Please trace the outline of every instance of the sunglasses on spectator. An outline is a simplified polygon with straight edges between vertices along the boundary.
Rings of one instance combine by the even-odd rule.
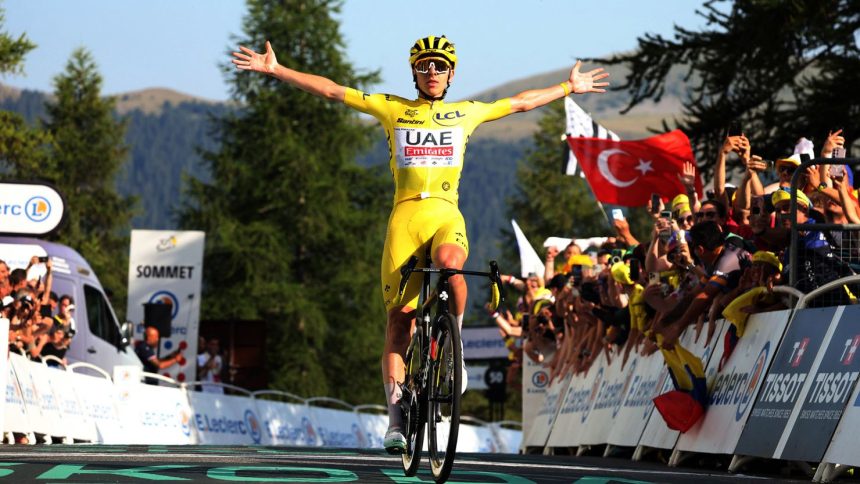
[[[692,223],[694,218],[693,219],[693,215],[689,215],[685,217],[682,217],[678,216],[674,217],[675,221],[679,223],[683,222]]]
[[[778,169],[778,171],[784,173],[788,174],[792,174],[796,170],[795,166],[783,164]]]
[[[414,67],[417,73],[424,74],[428,74],[432,65],[433,69],[434,67],[436,73],[442,75],[446,74],[450,69],[450,65],[446,60],[439,58],[427,58],[416,61]]]
[[[705,218],[710,219],[716,219],[718,215],[719,214],[715,211],[701,211],[696,213],[696,218],[699,219]]]

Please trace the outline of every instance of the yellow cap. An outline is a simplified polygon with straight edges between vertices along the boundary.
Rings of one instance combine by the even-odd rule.
[[[676,212],[682,213],[684,211],[689,211],[689,197],[685,194],[680,194],[673,198],[671,205],[671,211]],[[686,208],[683,208],[682,205],[686,205]]]
[[[791,196],[788,190],[778,189],[772,194],[772,201],[773,205],[786,200],[790,200]],[[798,204],[802,204],[808,209],[812,204],[811,200],[801,191],[797,191],[797,198]]]
[[[791,164],[798,167],[801,163],[800,154],[793,154],[793,155],[775,160],[775,166],[779,167],[780,163]]]
[[[577,254],[570,257],[568,261],[568,265],[572,267],[577,266],[592,267],[593,263],[589,255],[581,254]]]
[[[766,263],[771,265],[781,272],[782,270],[782,264],[774,253],[769,251],[761,251],[761,250],[754,253],[752,259],[753,262],[759,262]]]
[[[612,265],[611,269],[611,273],[615,281],[621,284],[626,285],[631,285],[635,283],[630,276],[630,269],[628,265],[623,262],[619,262]]]

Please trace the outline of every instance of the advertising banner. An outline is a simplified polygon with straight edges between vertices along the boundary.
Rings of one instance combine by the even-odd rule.
[[[250,398],[228,395],[200,392],[187,392],[190,406],[193,410],[192,425],[197,434],[199,444],[208,445],[233,445],[269,445],[270,441],[259,420],[254,400]]]
[[[6,400],[8,398],[8,389],[7,382],[9,378],[9,364],[7,358],[0,358],[0,388],[7,388],[7,398],[0,399],[0,431],[5,430],[5,410]],[[0,348],[8,348],[9,320],[5,318],[0,318]]]
[[[75,380],[69,376],[71,373],[61,369],[48,368],[47,375],[63,418],[63,432],[71,438],[88,442],[97,442],[99,438],[97,429],[95,424],[88,414],[85,407],[78,397],[75,386]]]
[[[709,393],[709,406],[701,420],[679,438],[677,450],[719,454],[733,454],[751,409],[753,401],[765,379],[765,375],[790,318],[791,310],[773,312],[751,315],[747,322],[745,331],[722,370],[718,370],[724,347],[721,338],[713,343],[715,350],[706,370]]]
[[[123,420],[121,419],[116,405],[114,387],[110,380],[67,371],[63,377],[72,383],[72,387],[87,416],[94,424],[98,433],[97,442],[107,444],[124,444],[127,438]]]
[[[316,407],[309,407],[311,421],[315,423],[315,430],[323,446],[328,447],[363,448],[369,448],[370,444],[365,433],[362,429],[356,412]]]
[[[323,445],[313,423],[310,418],[309,407],[304,405],[270,400],[255,399],[255,404],[262,422],[262,426],[267,437],[273,445],[318,446]],[[387,430],[387,419],[385,424]]]
[[[825,308],[812,308],[796,311],[778,349],[756,399],[736,449],[735,453],[740,455],[776,458],[781,454],[780,438],[786,430],[796,405],[802,399],[812,382],[808,377],[822,345],[826,346],[844,308],[827,307]]]
[[[5,182],[0,184],[0,234],[7,235],[45,235],[54,231],[63,220],[65,212],[65,204],[59,193],[51,186],[41,183],[25,183]]]
[[[654,354],[643,357],[632,354],[623,370],[625,375],[629,374],[630,381],[628,389],[624,392],[618,409],[613,408],[614,415],[611,423],[608,443],[616,446],[635,447],[639,442],[654,406],[652,401],[659,393],[665,378],[663,358],[658,354]]]
[[[9,356],[9,362],[14,368],[24,399],[32,430],[37,433],[55,436],[65,436],[62,417],[47,374],[49,370],[46,366],[33,362],[18,354],[12,352]]]
[[[860,357],[857,353],[860,346],[860,306],[846,306],[835,329],[818,356],[815,365],[807,378],[808,389],[801,394],[799,413],[796,407],[790,420],[789,433],[786,440],[784,434],[780,444],[785,444],[778,458],[803,461],[820,461],[842,416],[860,373]]]
[[[524,419],[524,445],[527,447],[537,447],[542,448],[546,445],[552,431],[556,425],[556,417],[558,410],[569,390],[568,389],[574,378],[569,374],[563,378],[555,380],[546,391],[543,398],[532,411],[534,416],[527,426]]]
[[[135,339],[143,339],[144,323],[144,303],[166,304],[170,306],[171,326],[171,337],[161,339],[160,355],[164,356],[178,349],[183,342],[187,346],[183,353],[186,364],[172,366],[161,372],[181,382],[196,380],[196,368],[204,245],[205,233],[198,231],[170,231],[132,230],[129,262],[127,318],[135,324]]]
[[[6,393],[4,409],[4,424],[3,431],[10,432],[28,433],[32,431],[32,426],[25,406],[24,395],[18,381],[12,364],[7,361],[6,368]]]
[[[360,412],[359,417],[360,425],[365,432],[368,444],[370,448],[380,448],[384,447],[384,436],[388,426],[388,419],[387,415],[366,413]]]
[[[584,426],[595,403],[606,374],[605,359],[604,355],[600,355],[585,374],[578,374],[573,377],[567,389],[559,398],[561,402],[556,419],[552,422],[550,435],[546,447],[568,447],[581,445],[581,436]]]
[[[689,326],[681,336],[679,340],[681,345],[693,354],[701,356],[703,367],[707,368],[715,347],[718,343],[722,345],[721,338],[725,329],[725,322],[721,319],[716,322],[716,326],[714,338],[706,347],[706,339],[707,322],[697,338],[694,326]],[[639,445],[651,448],[668,449],[675,448],[680,432],[670,429],[658,411],[652,411],[641,437]],[[658,395],[671,391],[674,387],[667,368],[664,363],[658,385],[660,389]],[[655,353],[662,362],[663,358],[660,353]]]
[[[507,359],[509,352],[502,337],[497,326],[490,327],[464,327],[462,331],[462,336],[464,355],[464,360],[487,359]]]
[[[857,445],[857,432],[860,427],[860,385],[855,385],[854,390],[849,399],[849,405],[845,410],[822,461],[823,462],[854,466],[860,466],[860,446]]]
[[[494,437],[493,433],[489,427],[472,425],[461,423],[459,427],[457,446],[457,452],[482,453],[499,453],[500,451]]]
[[[541,363],[534,362],[528,357],[524,355],[522,366],[523,370],[522,377],[522,409],[523,435],[528,436],[531,430],[531,425],[538,413],[538,411],[542,411],[549,381],[549,373],[547,369],[543,367]],[[531,445],[529,440],[527,438],[527,445]]]
[[[522,440],[522,431],[502,427],[496,424],[491,424],[490,426],[495,436],[496,441],[498,442],[499,452],[504,453],[516,454],[521,446]]]
[[[609,365],[606,361],[603,354],[598,360],[602,365],[603,377],[597,390],[592,407],[588,413],[581,429],[578,433],[577,445],[597,445],[606,443],[612,426],[614,417],[620,409],[623,398],[629,389],[633,379],[638,358],[633,358],[625,367],[623,373],[621,367],[621,358],[613,357]]]
[[[116,396],[120,416],[127,430],[124,444],[190,445],[197,443],[191,420],[192,414],[184,389],[164,387],[133,382],[128,384],[119,384],[115,386]]]

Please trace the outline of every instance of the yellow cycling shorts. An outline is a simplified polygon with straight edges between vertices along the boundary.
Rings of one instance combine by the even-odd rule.
[[[428,267],[425,257],[426,249],[430,243],[431,254],[435,254],[438,247],[444,244],[454,244],[462,248],[468,256],[468,244],[464,219],[457,206],[441,198],[409,199],[396,204],[390,215],[383,252],[381,266],[381,286],[386,312],[393,308],[401,278],[400,269],[414,254],[419,260],[418,267]],[[421,274],[414,274],[410,279],[401,301],[400,305],[416,308],[422,280]]]

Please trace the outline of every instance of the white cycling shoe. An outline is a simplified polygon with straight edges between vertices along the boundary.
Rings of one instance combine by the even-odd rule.
[[[406,450],[406,440],[400,429],[401,428],[393,427],[387,430],[384,440],[384,449],[390,454],[403,454]]]

